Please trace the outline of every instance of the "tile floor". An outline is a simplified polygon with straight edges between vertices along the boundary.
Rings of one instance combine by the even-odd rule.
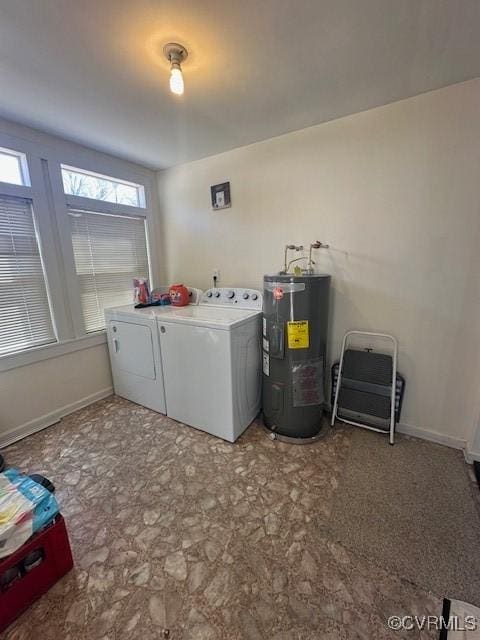
[[[346,550],[328,538],[328,521],[350,442],[350,432],[339,427],[324,440],[309,446],[293,446],[269,440],[258,423],[254,423],[234,446],[114,396],[73,414],[61,422],[4,450],[9,466],[46,474],[57,485],[57,496],[68,527],[75,560],[75,568],[3,634],[8,640],[140,639],[203,640],[320,640],[408,638],[437,638],[437,631],[393,632],[386,627],[387,616],[407,614],[440,614],[442,601],[407,581]]]

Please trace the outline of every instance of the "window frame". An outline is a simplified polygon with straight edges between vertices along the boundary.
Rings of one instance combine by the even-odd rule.
[[[97,203],[106,203],[121,207],[126,207],[130,210],[136,209],[145,210],[146,206],[145,186],[139,183],[132,182],[131,180],[126,180],[89,170],[61,163],[61,172],[64,170],[70,171],[88,176],[105,180],[114,183],[122,184],[126,186],[131,186],[138,189],[138,195],[139,205],[130,205],[118,203],[114,203],[109,201],[70,194],[65,192],[63,184],[63,173],[62,176],[62,187],[67,200],[70,198],[81,199]]]
[[[29,171],[27,158],[25,153],[20,152],[13,149],[0,146],[0,155],[10,155],[18,158],[19,162],[20,170],[20,174],[22,179],[23,185],[17,185],[16,183],[4,182],[0,181],[0,184],[4,185],[8,185],[24,187],[31,187],[30,173]]]
[[[30,181],[30,186],[0,182],[0,193],[31,199],[38,233],[39,247],[44,265],[46,284],[57,342],[27,349],[0,356],[0,372],[26,365],[107,342],[105,329],[87,334],[84,326],[74,259],[68,212],[70,208],[75,208],[119,215],[142,217],[145,221],[148,260],[151,286],[156,286],[156,277],[159,272],[155,242],[158,205],[158,197],[154,171],[128,162],[0,119],[0,147],[24,157]],[[120,204],[65,194],[61,169],[62,165],[109,177],[114,177],[120,181],[142,186],[145,208]],[[13,135],[9,132],[16,130],[20,135]]]
[[[33,354],[39,349],[46,349],[59,344],[64,336],[65,330],[65,317],[63,311],[64,306],[59,299],[59,286],[60,264],[57,259],[54,245],[52,241],[50,221],[51,212],[49,208],[43,181],[39,179],[43,172],[40,159],[24,152],[24,157],[27,164],[30,186],[0,182],[0,194],[9,196],[25,198],[31,201],[39,251],[43,265],[46,288],[54,333],[57,341],[50,344],[31,347],[0,356],[0,372],[5,365],[15,364],[18,354]]]
[[[94,336],[99,333],[105,334],[105,328],[95,332],[87,332],[84,324],[80,298],[80,288],[76,272],[69,217],[69,209],[82,209],[86,211],[103,213],[129,217],[133,215],[144,218],[146,222],[146,238],[151,288],[156,286],[153,273],[152,256],[156,258],[154,246],[150,241],[151,235],[150,229],[154,227],[153,212],[151,205],[152,197],[152,186],[145,179],[143,185],[144,189],[145,207],[143,208],[93,199],[64,193],[63,180],[61,169],[67,163],[56,160],[51,163],[53,169],[50,177],[53,189],[58,194],[61,190],[62,198],[57,199],[55,206],[57,224],[61,238],[61,245],[67,286],[70,293],[70,303],[74,332],[77,337],[82,337]],[[122,175],[118,175],[118,179],[124,179]],[[83,168],[79,164],[77,168]]]

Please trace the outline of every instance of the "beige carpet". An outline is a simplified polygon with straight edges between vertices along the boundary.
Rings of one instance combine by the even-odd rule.
[[[330,533],[335,540],[367,558],[441,597],[445,596],[480,605],[480,524],[479,503],[473,492],[478,490],[468,476],[468,468],[460,451],[399,435],[395,446],[389,446],[385,436],[358,428],[353,430],[350,448],[333,506],[332,517],[329,525]]]

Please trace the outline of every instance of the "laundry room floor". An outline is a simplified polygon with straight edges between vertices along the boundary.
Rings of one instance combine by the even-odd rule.
[[[349,510],[341,487],[348,477],[353,431],[345,427],[334,428],[324,440],[308,446],[294,446],[270,440],[257,422],[233,445],[175,422],[159,414],[113,396],[74,413],[57,424],[3,450],[9,466],[47,475],[57,487],[56,494],[68,526],[76,567],[14,623],[3,635],[10,640],[130,639],[211,640],[319,640],[411,638],[437,638],[437,630],[402,632],[387,629],[389,615],[440,615],[443,594],[386,563],[384,549],[377,558],[364,542],[365,530],[358,531],[363,545],[356,551],[350,524],[343,540],[331,522]],[[457,451],[446,452],[465,476],[468,504],[477,507]],[[389,447],[385,439],[371,433],[370,447]],[[408,501],[399,501],[402,517],[409,517]],[[371,456],[364,472],[370,474],[376,458]],[[422,444],[435,457],[438,445]],[[422,467],[409,470],[409,475],[422,474]],[[358,463],[354,472],[363,473]],[[353,511],[358,519],[358,504]]]

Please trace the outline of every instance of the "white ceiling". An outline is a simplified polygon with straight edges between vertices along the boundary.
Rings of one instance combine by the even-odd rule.
[[[219,152],[417,94],[480,75],[480,0],[40,0],[0,0],[0,115],[155,168],[162,168]],[[181,99],[168,91],[168,66],[161,53],[162,45],[171,40],[185,44],[191,53],[184,66],[186,90]]]

